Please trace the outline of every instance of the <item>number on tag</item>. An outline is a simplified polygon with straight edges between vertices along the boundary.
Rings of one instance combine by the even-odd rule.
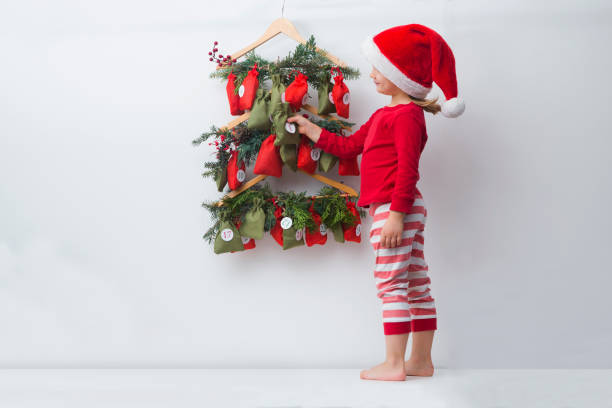
[[[221,237],[224,241],[228,242],[232,240],[233,238],[233,233],[232,229],[226,228],[221,231]]]
[[[293,223],[291,218],[289,217],[283,217],[281,220],[281,227],[284,229],[290,229]]]

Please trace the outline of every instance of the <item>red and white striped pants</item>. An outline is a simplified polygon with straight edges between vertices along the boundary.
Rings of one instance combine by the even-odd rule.
[[[414,203],[409,213],[404,215],[404,226],[401,245],[391,248],[380,247],[380,232],[390,213],[390,203],[374,203],[370,205],[369,213],[373,218],[373,222],[370,232],[370,242],[376,254],[374,275],[378,291],[377,296],[382,299],[382,313],[384,333],[386,335],[437,329],[437,318],[435,304],[429,288],[431,282],[428,276],[428,266],[424,258],[424,230],[427,214],[422,195],[417,189]]]

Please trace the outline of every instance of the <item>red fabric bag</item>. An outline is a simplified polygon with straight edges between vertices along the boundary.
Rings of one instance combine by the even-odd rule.
[[[339,175],[352,175],[356,176],[360,174],[358,160],[357,162],[357,157],[347,159],[339,158],[338,169]]]
[[[277,205],[275,201],[272,201],[276,209],[275,210],[274,215],[276,220],[275,224],[270,231],[270,233],[277,243],[282,247],[283,245],[283,230],[281,226],[281,219],[283,218],[282,213],[282,208]]]
[[[336,70],[338,74],[334,78],[335,83],[332,90],[332,96],[336,110],[337,114],[342,117],[347,118],[349,117],[350,97],[349,89],[346,85],[343,80],[343,75],[338,68]]]
[[[321,216],[314,211],[314,197],[309,209],[310,213],[311,213],[316,225],[312,232],[306,226],[305,231],[305,242],[308,247],[312,246],[316,244],[323,245],[327,242],[327,229],[325,225],[321,221]]]
[[[284,93],[284,102],[288,102],[295,113],[300,110],[303,104],[305,104],[308,88],[307,80],[307,76],[300,72],[299,72],[294,80],[286,89]]]
[[[252,249],[256,247],[255,241],[253,238],[240,236],[245,250],[250,249]],[[235,224],[237,230],[238,229],[239,229],[241,222],[239,219]],[[230,253],[233,253],[238,251],[230,251]]]
[[[227,175],[228,185],[231,190],[235,190],[244,182],[246,177],[245,168],[245,164],[243,160],[238,161],[238,150],[233,150],[230,156],[227,167]]]
[[[320,148],[314,148],[309,138],[303,135],[302,135],[300,144],[298,146],[298,150],[297,167],[306,172],[310,174],[314,174],[317,168],[318,160],[320,156],[321,150]]]
[[[231,115],[242,115],[244,112],[244,110],[240,109],[240,96],[234,93],[235,89],[235,83],[236,75],[231,71],[228,77],[228,81],[226,87],[226,91],[229,103]]]
[[[282,173],[283,162],[280,155],[280,147],[274,145],[276,134],[271,134],[263,141],[257,156],[256,162],[253,171],[256,174],[261,174],[270,176],[281,177]]]
[[[354,202],[349,201],[348,197],[345,197],[348,209],[352,214],[356,216],[356,220],[355,224],[351,226],[343,224],[342,227],[345,241],[361,242],[361,221],[359,213],[358,213]]]
[[[252,69],[248,73],[239,89],[239,108],[242,110],[251,110],[253,105],[254,100],[259,86],[259,82],[258,77],[259,73],[257,70],[257,63],[255,63]]]

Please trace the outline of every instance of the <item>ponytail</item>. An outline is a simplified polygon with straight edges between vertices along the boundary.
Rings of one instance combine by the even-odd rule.
[[[431,100],[427,99],[422,99],[416,98],[408,94],[409,99],[414,103],[422,108],[426,111],[435,115],[436,114],[441,111],[441,106],[437,102],[438,98],[432,99]]]

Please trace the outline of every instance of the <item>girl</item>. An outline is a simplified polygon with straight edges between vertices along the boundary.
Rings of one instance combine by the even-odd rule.
[[[374,82],[377,92],[391,96],[390,104],[377,109],[363,126],[348,138],[319,127],[300,115],[292,116],[288,121],[297,123],[300,132],[315,142],[314,146],[342,158],[351,158],[363,153],[361,163],[361,190],[357,205],[368,208],[373,221],[370,233],[370,242],[375,252],[376,265],[374,273],[378,297],[382,299],[383,326],[386,342],[386,361],[359,374],[362,379],[390,380],[405,380],[406,375],[432,376],[434,371],[431,356],[433,337],[437,324],[435,303],[429,288],[428,266],[424,259],[424,230],[427,214],[423,197],[416,185],[419,178],[419,159],[428,138],[423,110],[435,114],[441,111],[447,117],[458,117],[466,107],[458,97],[453,53],[441,36],[427,27],[415,23],[388,29],[363,41],[361,51],[373,66],[370,76]],[[446,101],[441,107],[436,100],[424,100],[432,86],[432,81],[439,85],[446,97]],[[404,361],[409,332],[413,333],[412,352],[408,360]]]

